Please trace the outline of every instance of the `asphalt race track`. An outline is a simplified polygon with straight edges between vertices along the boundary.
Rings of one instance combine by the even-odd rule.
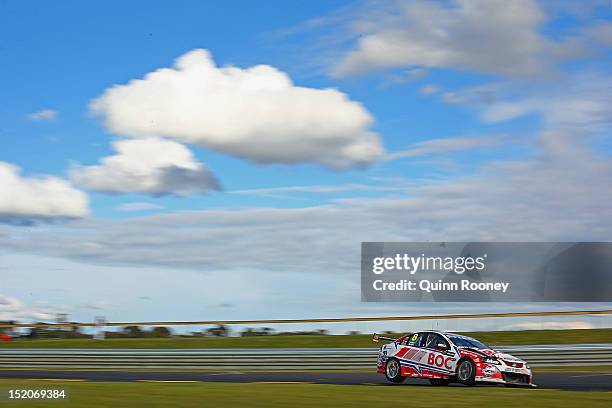
[[[86,381],[121,382],[139,381],[152,382],[223,382],[244,383],[248,382],[265,383],[305,383],[355,385],[422,386],[430,386],[428,380],[420,380],[410,379],[401,385],[389,384],[381,374],[362,372],[317,372],[313,371],[305,372],[294,371],[282,372],[139,372],[113,371],[50,371],[28,370],[0,370],[0,379],[32,379]],[[541,388],[581,391],[612,391],[612,373],[576,372],[543,372],[535,374],[535,383]]]

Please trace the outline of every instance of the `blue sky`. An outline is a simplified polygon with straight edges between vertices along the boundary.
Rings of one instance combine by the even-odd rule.
[[[298,317],[360,313],[402,312],[402,307],[359,304],[357,275],[359,242],[381,240],[610,240],[609,183],[612,173],[610,159],[612,21],[608,2],[464,1],[384,1],[251,2],[1,2],[0,33],[5,40],[0,48],[0,188],[0,263],[8,279],[0,294],[15,301],[25,319],[62,309],[85,321],[100,312],[119,319],[239,318],[246,313],[264,317],[277,313],[279,304],[288,304],[283,313]],[[125,279],[133,289],[121,295],[129,303],[112,305],[113,290],[87,297],[88,267],[114,280]],[[219,289],[238,278],[252,283],[250,297],[219,296]],[[152,286],[143,289],[143,271],[157,277],[149,281],[175,288],[164,301]],[[198,294],[167,283],[179,279],[215,299],[198,307]],[[30,291],[19,276],[58,276]],[[281,290],[284,280],[305,280],[293,295]],[[327,300],[304,313],[304,304],[317,295]],[[320,288],[327,286],[345,292],[341,296]],[[482,306],[456,305],[473,311]],[[431,306],[407,306],[424,311]]]
[[[306,38],[283,35],[283,31],[351,3],[314,2],[288,8],[274,2],[250,6],[237,2],[221,6],[204,2],[186,2],[179,8],[168,5],[102,3],[87,6],[69,2],[53,5],[34,2],[27,8],[22,3],[7,6],[5,35],[16,39],[4,52],[2,76],[7,79],[3,87],[3,134],[7,135],[1,158],[19,165],[26,174],[54,174],[63,177],[71,163],[93,164],[101,157],[111,153],[110,142],[116,136],[105,131],[97,119],[88,114],[88,103],[110,86],[141,77],[147,72],[172,65],[174,59],[192,49],[205,48],[212,52],[219,65],[229,64],[244,67],[256,64],[270,64],[288,73],[298,85],[309,87],[336,87],[365,105],[376,119],[374,129],[381,134],[388,151],[397,151],[424,140],[517,131],[533,125],[535,120],[523,120],[502,126],[482,125],[468,107],[444,103],[438,98],[419,95],[418,88],[430,83],[448,90],[473,86],[491,81],[491,76],[475,73],[429,72],[424,79],[404,84],[393,85],[394,77],[404,75],[407,69],[399,69],[395,72],[337,79],[315,72],[303,72],[308,55],[288,57],[284,51],[288,47],[307,47],[317,39],[315,33]],[[418,164],[397,162],[373,164],[369,169],[338,172],[307,164],[295,166],[272,165],[257,166],[208,150],[195,147],[194,152],[218,173],[225,190],[320,184],[368,183],[368,177],[426,177],[439,171],[424,163]],[[167,210],[225,206],[270,205],[270,199],[213,193],[184,200],[158,199]],[[92,207],[97,216],[114,217],[126,215],[112,210],[119,203],[143,199],[138,197],[109,197],[101,195],[92,200]],[[50,108],[59,113],[54,121],[32,121],[27,118],[28,113]],[[501,155],[500,149],[489,149],[483,155],[471,154],[468,166]],[[307,202],[292,200],[273,201],[274,205],[299,205],[316,203],[311,196]]]

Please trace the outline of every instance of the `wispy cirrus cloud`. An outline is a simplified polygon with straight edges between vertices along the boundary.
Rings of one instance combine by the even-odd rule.
[[[130,202],[128,203],[124,203],[117,206],[115,210],[126,212],[131,212],[146,211],[163,209],[164,207],[159,204],[147,202]]]
[[[56,120],[59,114],[56,110],[50,109],[43,109],[38,111],[30,113],[27,116],[28,119],[34,121],[52,121]]]
[[[496,136],[466,137],[448,138],[432,139],[417,143],[405,149],[387,153],[384,160],[393,160],[400,159],[455,152],[467,150],[473,150],[496,146],[508,142],[508,135],[498,135]]]
[[[419,93],[423,95],[431,95],[436,93],[439,91],[439,87],[437,85],[433,84],[428,84],[419,88]]]
[[[245,195],[261,195],[263,196],[287,193],[330,194],[349,192],[399,192],[407,190],[408,186],[388,185],[379,185],[356,183],[346,183],[348,184],[326,185],[311,185],[289,186],[261,188],[234,190],[227,191],[227,193]]]
[[[428,73],[426,69],[420,68],[414,68],[412,69],[406,70],[403,72],[391,74],[386,76],[383,80],[379,86],[379,88],[385,88],[390,86],[397,85],[414,82],[422,79],[426,77]]]
[[[509,91],[514,96],[504,96],[503,91],[500,99],[483,107],[480,116],[484,122],[493,123],[503,122],[527,115],[534,114],[542,120],[545,125],[550,128],[570,130],[574,132],[584,130],[591,132],[597,130],[610,127],[612,123],[612,81],[607,74],[599,72],[583,72],[562,77],[564,86],[559,88],[557,81],[545,82],[533,85],[528,91]],[[507,91],[511,86],[505,85]]]

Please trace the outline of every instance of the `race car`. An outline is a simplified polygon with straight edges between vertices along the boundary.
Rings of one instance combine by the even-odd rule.
[[[387,380],[394,383],[402,383],[407,377],[429,379],[432,385],[440,386],[455,382],[470,386],[480,383],[501,384],[508,386],[518,386],[535,387],[531,370],[526,362],[510,355],[494,350],[475,339],[458,334],[435,331],[423,331],[408,334],[396,339],[374,334],[373,342],[386,340],[390,343],[380,346],[377,363],[377,372],[386,375]]]

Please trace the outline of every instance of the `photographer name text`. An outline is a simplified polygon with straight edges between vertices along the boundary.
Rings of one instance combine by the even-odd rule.
[[[377,291],[415,291],[419,290],[427,293],[449,291],[464,291],[475,292],[480,291],[505,293],[510,286],[510,282],[474,282],[467,280],[462,280],[459,282],[444,282],[440,280],[435,281],[424,279],[416,281],[403,279],[395,282],[386,282],[379,279],[372,281],[373,289]]]

